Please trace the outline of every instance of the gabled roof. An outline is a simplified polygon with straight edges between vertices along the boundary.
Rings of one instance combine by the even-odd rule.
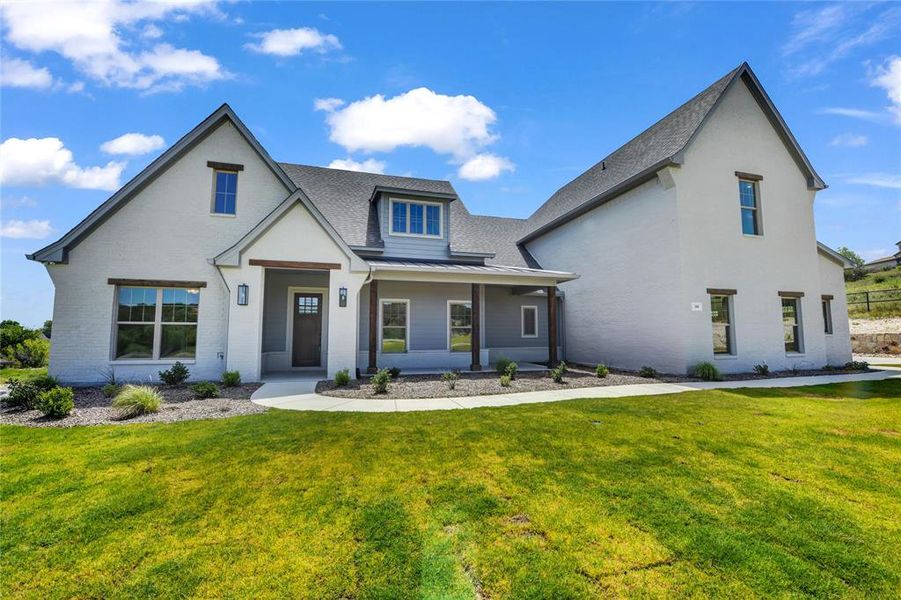
[[[287,192],[293,192],[296,188],[295,184],[269,155],[227,103],[223,104],[198,125],[162,154],[72,229],[55,242],[31,254],[26,255],[28,259],[43,262],[67,262],[69,250],[76,245],[117,210],[219,126],[226,121],[230,121],[276,176],[285,186]]]
[[[810,189],[822,189],[827,186],[817,174],[791,132],[747,63],[743,63],[736,68],[557,191],[529,217],[526,233],[518,240],[520,244],[527,242],[651,179],[662,167],[681,164],[682,154],[715,109],[726,92],[739,81],[744,81],[805,175]]]
[[[843,267],[846,268],[853,266],[853,263],[835,250],[818,241],[817,244],[818,252],[829,258]]]

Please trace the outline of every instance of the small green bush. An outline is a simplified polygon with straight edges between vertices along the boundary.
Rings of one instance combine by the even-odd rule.
[[[191,389],[196,399],[206,399],[218,397],[220,392],[216,384],[212,382],[207,381],[197,383],[191,386]]]
[[[7,347],[6,353],[7,357],[17,364],[24,368],[35,368],[47,366],[49,359],[50,345],[50,341],[39,336],[38,338],[26,339],[20,343]]]
[[[508,375],[504,374],[506,375],[501,375],[499,379],[500,381],[500,385],[503,387],[509,387],[511,384],[512,378]]]
[[[449,390],[454,390],[459,376],[457,372],[452,371],[450,372],[446,372],[442,374],[442,378],[446,383]]]
[[[564,378],[567,372],[567,367],[565,362],[560,362],[557,367],[556,367],[550,371],[550,376],[555,383],[564,383]]]
[[[639,371],[639,376],[643,378],[654,378],[658,376],[657,371],[653,367],[647,366],[642,366]]]
[[[371,379],[372,383],[377,394],[387,393],[391,377],[390,371],[387,369],[380,369]]]
[[[125,385],[113,401],[112,406],[118,410],[119,414],[122,418],[129,418],[158,411],[163,398],[159,391],[152,387],[148,386]]]
[[[874,277],[874,283],[878,284],[886,282],[885,281],[885,277],[881,276],[878,276]]]
[[[705,381],[720,381],[722,378],[718,368],[711,362],[704,361],[697,364],[693,367],[691,372],[693,376],[701,379]]]
[[[609,370],[607,366],[603,364],[597,364],[595,371],[597,378],[605,378],[609,375]]]
[[[349,369],[343,369],[336,372],[334,379],[335,385],[339,387],[343,387],[348,385],[350,381]]]
[[[241,379],[240,372],[236,370],[232,371],[223,371],[221,378],[221,382],[224,387],[235,387],[241,385]]]
[[[395,366],[391,366],[388,370],[389,375],[392,380],[396,380],[400,375],[401,373],[401,369]]]
[[[504,374],[509,376],[511,380],[515,380],[518,370],[518,364],[512,361],[508,364]]]
[[[753,369],[756,374],[762,376],[767,376],[770,371],[769,367],[765,362],[760,364],[754,365]]]
[[[109,383],[102,386],[101,391],[104,397],[111,398],[116,396],[121,390],[123,387],[114,383]]]
[[[169,369],[163,371],[159,371],[159,377],[162,382],[167,385],[172,386],[178,385],[185,382],[190,377],[190,371],[184,364],[177,360]]]
[[[496,371],[498,375],[503,375],[507,374],[507,370],[510,364],[514,363],[511,359],[504,357],[499,357],[496,363]]]
[[[61,418],[69,414],[74,407],[74,393],[71,387],[54,387],[39,394],[35,407],[39,411],[46,416],[54,418]]]
[[[845,364],[844,367],[845,370],[869,370],[869,363],[865,361],[850,361]]]
[[[56,379],[48,375],[42,375],[30,380],[26,380],[10,379],[8,393],[3,400],[7,405],[20,407],[26,409],[31,409],[35,407],[39,397],[40,393],[50,390],[57,387],[58,383]]]

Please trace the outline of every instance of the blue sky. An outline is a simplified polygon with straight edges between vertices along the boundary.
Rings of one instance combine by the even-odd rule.
[[[52,7],[15,1],[3,4],[0,118],[0,218],[2,253],[1,315],[35,326],[52,315],[52,285],[44,268],[23,258],[67,231],[166,148],[222,103],[228,101],[276,160],[318,165],[363,166],[389,173],[450,179],[473,213],[526,217],[559,187],[746,59],[751,65],[829,188],[818,195],[815,207],[818,239],[834,247],[847,244],[869,259],[890,253],[901,235],[901,5],[887,4],[758,3],[461,4],[139,3],[103,2]]]

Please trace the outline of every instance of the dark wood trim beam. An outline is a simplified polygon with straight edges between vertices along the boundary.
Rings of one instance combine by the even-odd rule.
[[[822,300],[828,300],[830,301],[834,299],[834,296],[830,294],[823,294],[821,297]]]
[[[471,286],[471,317],[472,321],[471,332],[471,361],[470,370],[475,371],[482,371],[482,366],[480,360],[480,353],[481,349],[480,342],[481,309],[480,302],[480,284],[473,283]]]
[[[557,299],[555,286],[550,286],[547,288],[548,318],[548,366],[552,368],[557,366],[558,361],[557,350]]]
[[[780,297],[795,298],[801,298],[805,296],[804,292],[783,291],[779,291],[778,294]]]
[[[718,288],[707,288],[707,293],[710,295],[724,296],[725,295],[736,295],[738,291],[734,289]]]
[[[310,262],[302,261],[268,260],[261,259],[249,259],[249,266],[259,266],[273,268],[298,269],[311,270],[341,270],[341,265],[337,263]]]
[[[227,171],[232,171],[236,172],[244,170],[244,166],[240,164],[229,163],[213,161],[208,161],[207,166],[216,170]]]
[[[208,284],[204,281],[161,280],[141,279],[108,278],[108,285],[126,286],[147,287],[182,288],[205,288]]]
[[[377,351],[378,337],[377,333],[378,307],[378,280],[372,280],[369,285],[369,320],[368,343],[368,364],[367,373],[374,374],[378,372],[377,363]]]
[[[762,181],[763,176],[739,171],[735,171],[735,176],[741,179],[753,181]]]

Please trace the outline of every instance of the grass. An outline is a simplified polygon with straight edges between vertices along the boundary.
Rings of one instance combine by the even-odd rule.
[[[890,597],[901,593],[901,494],[897,485],[901,464],[901,380],[800,388],[717,391],[428,413],[362,414],[273,412],[221,420],[58,429],[1,428],[0,596],[5,597],[93,597],[574,598],[604,595],[658,596],[811,596]]]
[[[46,366],[41,368],[6,368],[0,369],[0,383],[6,383],[11,379],[32,380],[42,376],[47,375],[47,370]]]
[[[848,305],[849,315],[854,318],[880,318],[901,316],[901,293],[891,294],[887,292],[879,294],[871,294],[871,311],[866,311],[866,305],[857,303]],[[846,293],[851,294],[867,291],[871,292],[885,290],[901,289],[901,266],[889,270],[870,273],[860,280],[846,283]],[[872,300],[889,298],[887,297],[898,298],[898,301],[878,302],[872,302]],[[849,302],[863,300],[862,296],[848,298]]]

